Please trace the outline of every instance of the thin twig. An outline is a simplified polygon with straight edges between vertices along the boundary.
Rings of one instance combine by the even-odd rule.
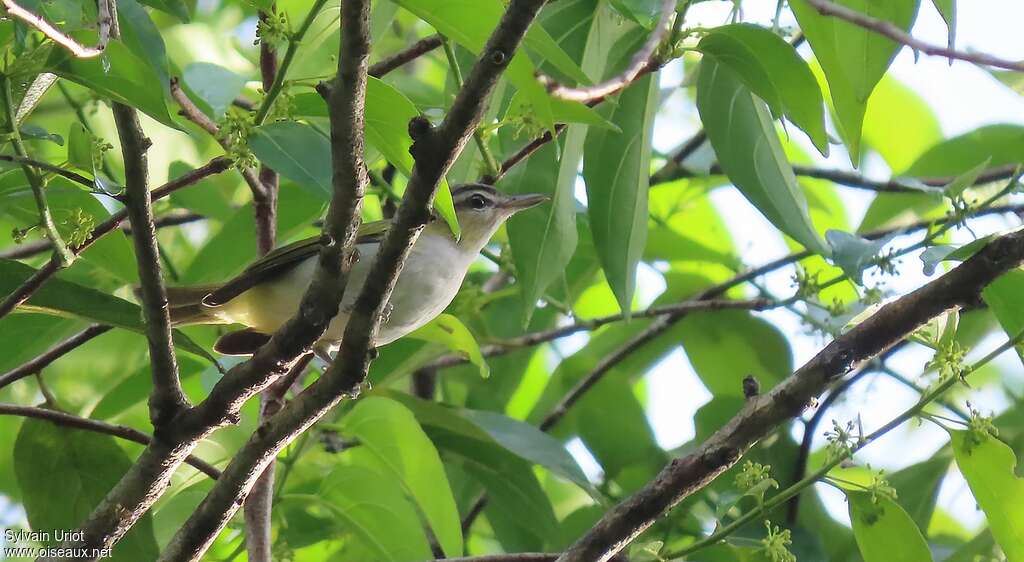
[[[181,115],[198,126],[209,134],[227,151],[231,149],[230,141],[221,135],[219,126],[202,111],[188,96],[182,88],[179,81],[175,76],[170,79],[170,92],[172,97],[178,104],[181,109]],[[255,169],[239,165],[238,170],[253,194],[254,198],[266,197],[264,187],[259,178]]]
[[[265,85],[266,95],[258,108],[253,123],[258,126],[263,124],[267,118],[277,98],[280,94],[284,86],[288,70],[305,35],[325,4],[327,0],[314,0],[310,9],[297,31],[288,37],[288,45],[280,64],[276,70],[273,80],[268,89]]]
[[[148,445],[152,441],[152,437],[131,427],[75,416],[64,412],[44,408],[0,403],[0,415],[18,416],[46,420],[63,426],[110,435],[116,437],[144,445]],[[220,477],[220,472],[217,468],[193,455],[185,457],[185,462],[215,480]]]
[[[504,339],[482,347],[481,352],[486,357],[499,356],[521,348],[537,345],[565,337],[583,331],[591,331],[608,324],[626,320],[627,315],[623,313],[588,319],[579,319],[571,324],[529,333],[516,337]],[[642,318],[675,317],[695,312],[732,309],[765,311],[781,304],[767,299],[737,300],[725,299],[709,299],[707,300],[689,300],[666,305],[653,306],[646,309],[630,312],[629,317],[635,319]],[[461,364],[467,360],[460,355],[447,355],[431,363],[427,367],[437,369]]]
[[[54,173],[90,189],[95,189],[95,182],[73,171],[51,164],[30,158],[17,155],[6,155],[0,154],[0,161],[16,163],[34,168],[38,170]],[[117,195],[112,198],[119,199]]]
[[[29,165],[23,163],[22,168],[31,188],[39,214],[41,226],[55,249],[55,258],[59,258],[61,267],[67,267],[74,261],[75,255],[71,252],[62,238],[53,220],[46,196],[44,182]],[[3,107],[12,130],[11,139],[16,155],[24,160],[31,160],[21,138],[17,121],[10,80],[8,76],[0,76],[0,94],[3,98]]]
[[[607,80],[591,86],[581,87],[571,87],[563,85],[551,77],[542,74],[537,77],[540,82],[545,85],[551,95],[557,98],[574,101],[585,102],[611,95],[629,86],[650,63],[669,28],[669,23],[676,6],[676,0],[663,0],[658,21],[643,45],[632,57],[628,66],[619,74]]]
[[[271,460],[246,499],[243,514],[245,525],[245,541],[248,560],[252,562],[272,562],[272,518],[275,472],[275,461]],[[275,171],[262,163],[258,175],[263,193],[253,193],[253,206],[258,256],[264,256],[276,246],[279,176]],[[276,50],[270,41],[261,40],[260,49],[261,80],[264,91],[271,90],[279,73]],[[261,424],[278,410],[285,394],[276,389],[288,376],[284,376],[260,395],[261,404],[259,418]],[[259,17],[263,22],[275,15],[276,5],[272,5],[270,12],[260,11]],[[300,361],[292,368],[292,372],[304,370],[308,363]]]
[[[60,262],[54,257],[38,270],[0,303],[0,318],[5,316],[28,299],[51,277],[60,269]],[[230,166],[230,160],[218,156],[205,165],[170,181],[151,192],[151,197],[154,201],[163,198],[180,189],[194,184],[208,176],[223,172]],[[123,209],[111,215],[106,221],[96,227],[85,241],[73,250],[78,255],[101,237],[118,228],[127,217],[127,211]]]
[[[35,240],[37,241],[26,242],[0,250],[0,259],[24,259],[52,250],[52,243],[47,239]],[[208,219],[205,216],[190,212],[173,212],[155,218],[154,223],[158,229],[189,224]],[[129,225],[121,225],[121,229],[125,235],[131,235],[131,229]]]
[[[949,184],[957,178],[955,176],[925,177],[921,178],[903,177],[896,177],[886,180],[875,180],[853,171],[821,168],[803,165],[792,165],[794,175],[830,181],[840,185],[882,193],[928,193],[930,188],[939,188]],[[708,177],[701,174],[696,174],[686,168],[668,164],[651,177],[651,185],[687,178]],[[1017,169],[1017,163],[992,168],[981,173],[971,185],[975,186],[1011,178]],[[708,170],[708,175],[717,175],[723,173],[718,164],[713,164]],[[937,189],[932,191],[938,193]]]
[[[418,41],[407,48],[397,53],[370,66],[368,73],[371,77],[379,78],[402,66],[439,47],[443,44],[440,35],[433,35]]]
[[[703,488],[740,459],[744,451],[779,425],[800,414],[808,403],[836,379],[899,342],[929,320],[951,308],[976,301],[982,289],[1002,274],[1024,263],[1024,231],[1017,231],[994,240],[977,254],[944,276],[905,296],[884,306],[864,321],[835,339],[810,361],[767,393],[750,399],[739,413],[694,451],[669,463],[653,481],[605,514],[602,519],[559,558],[559,562],[590,562],[608,559],[627,545],[664,513],[686,497]],[[951,377],[951,385],[958,380]]]
[[[99,37],[95,47],[89,47],[82,45],[66,34],[62,32],[43,18],[30,12],[11,0],[3,0],[3,4],[9,14],[20,19],[43,34],[48,38],[67,49],[77,58],[93,58],[103,53],[109,40],[112,23],[111,4],[113,0],[98,0],[98,27]]]
[[[59,343],[32,359],[0,376],[0,389],[14,382],[37,373],[58,359],[96,337],[110,330],[111,326],[101,325],[91,325],[84,330]]]
[[[962,52],[946,46],[934,45],[918,39],[891,22],[875,18],[864,14],[828,0],[806,0],[809,5],[813,7],[821,14],[843,20],[888,38],[898,43],[929,55],[938,56],[973,63],[979,65],[1000,68],[1019,72],[1024,70],[1024,62],[1003,59],[989,54],[978,52]]]
[[[980,359],[966,368],[960,376],[952,376],[937,384],[935,388],[923,395],[916,403],[876,430],[852,443],[849,447],[830,458],[816,471],[778,493],[759,507],[744,514],[727,525],[721,527],[712,534],[678,551],[664,554],[665,558],[674,560],[718,543],[739,529],[795,496],[808,487],[822,480],[833,469],[867,446],[894,429],[921,414],[926,406],[941,399],[943,394],[963,379],[1004,353],[1012,349],[1024,339],[1024,333],[1020,333],[1002,344]]]
[[[150,357],[153,386],[149,401],[150,419],[158,435],[178,413],[192,407],[181,386],[174,346],[165,284],[161,268],[149,184],[147,152],[152,143],[145,135],[135,108],[114,101],[111,108],[120,141],[125,173],[125,209],[134,233],[133,241],[140,282],[139,291]],[[113,37],[118,38],[116,26]]]
[[[500,169],[499,165],[489,147],[482,131],[478,127],[473,134],[474,141],[481,155],[487,174],[491,176],[495,176],[499,173]],[[450,41],[443,37],[441,39],[444,52],[456,86],[456,90],[460,90],[463,86],[463,76],[453,47]]]

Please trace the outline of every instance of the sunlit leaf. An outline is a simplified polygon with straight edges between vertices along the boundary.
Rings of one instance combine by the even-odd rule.
[[[623,311],[630,311],[636,280],[636,269],[646,242],[648,173],[650,162],[653,118],[657,104],[657,81],[655,75],[646,75],[619,95],[616,103],[602,108],[602,114],[622,131],[595,130],[589,131],[584,148],[583,174],[587,189],[588,211],[594,243],[607,279]],[[617,43],[624,52],[631,52],[637,37],[627,36]]]
[[[351,413],[344,418],[344,430],[359,440],[363,448],[372,452],[388,475],[413,498],[429,524],[444,551],[451,556],[461,554],[463,541],[460,518],[438,453],[410,411],[399,403],[386,398],[370,397],[359,401]]]
[[[132,462],[111,436],[59,426],[47,421],[30,419],[24,421],[15,444],[13,456],[17,479],[23,495],[22,499],[32,530],[47,533],[51,538],[46,546],[58,546],[55,530],[67,532],[78,527],[131,466]],[[118,543],[109,559],[129,562],[155,559],[159,553],[150,516],[144,515]]]
[[[142,311],[137,305],[113,296],[56,277],[50,280],[18,309],[28,312],[40,312],[62,316],[80,318],[97,323],[109,325],[145,334],[145,326],[142,321]],[[10,294],[36,271],[31,267],[13,260],[0,259],[0,294]],[[212,360],[210,354],[179,331],[175,331],[174,338],[175,344],[183,349]]]
[[[828,138],[825,130],[823,98],[815,78],[807,64],[797,53],[795,49],[775,33],[759,26],[748,24],[734,24],[715,28],[701,39],[697,49],[733,70],[748,88],[764,100],[777,118],[783,114],[809,135],[817,149],[824,155],[828,154]]]
[[[858,546],[865,562],[931,562],[932,558],[927,545],[920,531],[903,508],[889,498],[862,491],[846,491],[851,521]]]
[[[476,339],[466,326],[455,316],[448,314],[441,314],[425,325],[410,333],[408,337],[445,345],[450,349],[466,356],[479,370],[481,376],[486,378],[491,374],[486,361],[481,352]]]
[[[790,5],[828,80],[834,108],[853,163],[859,162],[861,130],[866,106],[869,96],[886,71],[901,46],[875,32],[837,18],[820,14],[804,0],[793,0]],[[881,3],[870,0],[837,0],[838,4],[893,24],[905,30],[910,30],[916,17],[919,0],[893,0]]]
[[[320,496],[326,504],[332,507],[330,514],[340,519],[346,527],[354,533],[375,559],[398,562],[431,558],[431,552],[415,509],[404,496],[389,474],[382,474],[361,466],[338,466],[326,477],[320,487]]]
[[[220,119],[245,86],[246,79],[220,66],[211,63],[197,62],[191,64],[184,69],[182,76],[185,84],[195,95],[197,104],[214,119]]]
[[[169,113],[164,89],[153,86],[161,83],[161,77],[154,71],[152,66],[121,41],[111,40],[101,56],[87,59],[75,58],[65,49],[57,49],[51,52],[47,65],[49,70],[61,77],[78,83],[94,91],[97,95],[135,107],[167,126],[177,128],[176,123]],[[78,35],[75,38],[87,44],[95,43],[96,37],[92,32]]]
[[[786,159],[769,113],[763,102],[753,96],[730,69],[711,59],[702,61],[698,86],[697,105],[711,143],[725,172],[740,191],[778,228],[812,251],[828,256],[828,249],[812,224],[808,213],[806,201],[801,193],[791,166]]]
[[[956,462],[978,504],[984,512],[996,541],[1003,550],[1009,562],[1024,562],[1024,512],[1020,508],[1024,499],[1024,480],[1016,476],[1014,468],[1017,463],[1016,455],[1009,446],[995,438],[987,435],[979,436],[977,432],[965,431],[950,431]]]

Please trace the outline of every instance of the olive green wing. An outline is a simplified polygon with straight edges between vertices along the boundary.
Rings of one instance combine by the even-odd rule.
[[[218,306],[228,302],[249,289],[289,271],[302,262],[316,255],[321,248],[320,237],[312,237],[288,244],[275,249],[254,262],[240,274],[206,296],[202,301],[206,306]],[[356,244],[379,242],[388,228],[389,220],[361,224]]]

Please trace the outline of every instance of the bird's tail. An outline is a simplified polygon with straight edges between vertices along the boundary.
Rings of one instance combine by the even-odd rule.
[[[212,284],[208,285],[201,285],[166,287],[171,322],[173,326],[177,326],[201,324],[219,324],[224,322],[210,312],[210,307],[202,305],[202,300],[213,291],[217,289],[219,285]],[[135,297],[141,301],[140,291],[138,287],[134,288]]]

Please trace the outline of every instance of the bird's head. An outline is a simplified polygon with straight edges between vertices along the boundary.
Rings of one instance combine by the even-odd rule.
[[[452,193],[455,209],[462,232],[459,244],[475,253],[479,252],[505,220],[517,212],[531,208],[548,200],[547,195],[535,194],[512,195],[503,193],[488,185],[482,184],[464,184],[453,189]]]

